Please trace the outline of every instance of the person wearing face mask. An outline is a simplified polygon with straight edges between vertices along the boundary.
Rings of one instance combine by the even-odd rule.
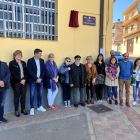
[[[26,64],[25,62],[21,60],[22,56],[22,52],[20,50],[16,50],[13,54],[13,59],[9,64],[9,68],[11,73],[11,77],[10,82],[11,82],[11,86],[14,92],[14,101],[15,111],[15,115],[16,117],[20,117],[20,114],[18,110],[19,104],[19,98],[21,102],[21,112],[25,115],[27,115],[28,114],[26,110],[25,109],[26,93],[26,84],[28,76],[28,72],[27,69]]]
[[[70,103],[71,89],[69,82],[70,72],[71,69],[70,66],[71,59],[68,57],[67,58],[66,56],[65,61],[60,68],[60,74],[61,72],[60,80],[62,84],[63,91],[63,95],[64,103],[65,107],[70,107]]]
[[[115,101],[115,105],[118,105],[117,96],[118,79],[119,74],[120,70],[119,65],[118,65],[116,57],[111,57],[111,58],[108,63],[105,69],[106,75],[105,80],[105,84],[107,87],[107,92],[109,99],[109,104],[112,104],[111,95],[111,87],[114,93]]]
[[[110,57],[108,57],[105,61],[105,67],[107,65],[111,57],[115,57],[115,52],[116,51],[112,50],[110,52]],[[118,60],[117,59],[117,61],[118,61]]]
[[[48,60],[45,65],[46,72],[45,83],[45,88],[49,89],[48,90],[48,94],[47,94],[49,109],[53,110],[57,110],[58,106],[54,105],[54,101],[58,92],[58,87],[59,89],[58,82],[59,77],[57,65],[54,60],[54,56],[55,57],[53,53],[50,53],[48,56]]]
[[[77,92],[79,89],[80,93],[80,104],[84,107],[85,107],[84,98],[84,87],[86,86],[87,82],[87,74],[86,69],[84,65],[80,63],[81,57],[82,56],[77,55],[74,57],[75,61],[71,66],[70,75],[70,86],[72,87],[73,91],[74,107],[78,107],[78,100],[77,98],[78,94],[77,96],[78,92]]]
[[[128,53],[124,53],[123,58],[124,56],[124,60],[120,61],[119,64],[120,68],[119,81],[119,91],[120,105],[123,106],[123,91],[124,85],[125,83],[126,95],[125,93],[126,97],[126,104],[129,108],[130,106],[129,100],[130,96],[130,91],[131,77],[133,70],[133,62],[129,60],[129,55]]]
[[[139,100],[140,98],[140,58],[137,58],[134,62],[134,67],[132,77],[133,79],[134,77],[135,81],[136,82],[132,83],[133,89],[133,96],[134,100],[133,105],[135,106],[137,103],[137,89],[139,94]]]
[[[93,99],[95,83],[97,77],[97,73],[96,66],[95,64],[92,64],[92,59],[93,61],[92,56],[87,56],[86,61],[87,59],[87,63],[85,65],[87,73],[87,83],[86,87],[87,99],[87,104],[90,104],[91,101],[91,104],[94,104],[94,100]],[[91,96],[91,100],[90,102],[90,98]],[[90,89],[90,93],[89,91]]]

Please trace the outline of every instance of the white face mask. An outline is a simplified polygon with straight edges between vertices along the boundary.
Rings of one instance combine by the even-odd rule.
[[[75,63],[78,67],[80,64],[80,62],[75,62]]]

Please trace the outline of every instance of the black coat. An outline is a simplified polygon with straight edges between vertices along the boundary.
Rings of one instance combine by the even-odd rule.
[[[27,64],[23,61],[21,61],[23,69],[24,76],[21,80],[20,72],[20,68],[18,64],[15,59],[9,63],[9,67],[11,74],[11,79],[10,80],[11,84],[13,84],[20,83],[22,79],[23,79],[27,81],[28,77],[28,71],[26,65]]]
[[[32,83],[36,83],[34,82],[38,79],[37,74],[37,68],[36,63],[34,57],[33,57],[29,59],[28,58],[27,66],[29,74],[29,81],[30,85]],[[38,77],[42,79],[42,82],[44,82],[45,71],[45,67],[44,60],[40,58],[39,60],[40,62],[40,77]]]
[[[70,74],[70,84],[73,84],[75,88],[78,88],[80,84],[79,81],[79,75],[76,64],[74,63],[69,67],[71,67]],[[87,74],[85,66],[82,64],[80,64],[82,72],[82,87],[86,86],[84,85],[87,84]]]
[[[8,83],[9,80],[11,75],[8,67],[6,62],[4,62],[0,61],[0,80],[3,81],[5,86],[4,87],[0,87],[0,89],[5,90],[9,89],[9,81]]]

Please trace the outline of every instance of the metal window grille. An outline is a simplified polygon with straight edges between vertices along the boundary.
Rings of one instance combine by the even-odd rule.
[[[57,35],[56,34],[56,13],[57,15],[56,6],[56,0],[0,0],[0,37],[4,37],[30,39],[50,40],[56,40]]]

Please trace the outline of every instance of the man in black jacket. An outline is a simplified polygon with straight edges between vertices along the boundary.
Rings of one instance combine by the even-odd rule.
[[[82,56],[77,55],[74,57],[75,61],[71,66],[70,75],[70,85],[73,89],[73,93],[74,105],[76,107],[78,107],[77,91],[79,88],[80,94],[80,103],[83,107],[85,106],[84,99],[84,87],[86,86],[87,82],[87,74],[86,69],[84,65],[80,63],[81,57]]]
[[[9,89],[9,85],[8,80],[9,80],[11,75],[9,69],[7,65],[7,63],[3,62],[0,61],[0,122],[5,123],[7,123],[7,120],[3,118],[4,110],[4,105],[7,92],[7,89]]]

